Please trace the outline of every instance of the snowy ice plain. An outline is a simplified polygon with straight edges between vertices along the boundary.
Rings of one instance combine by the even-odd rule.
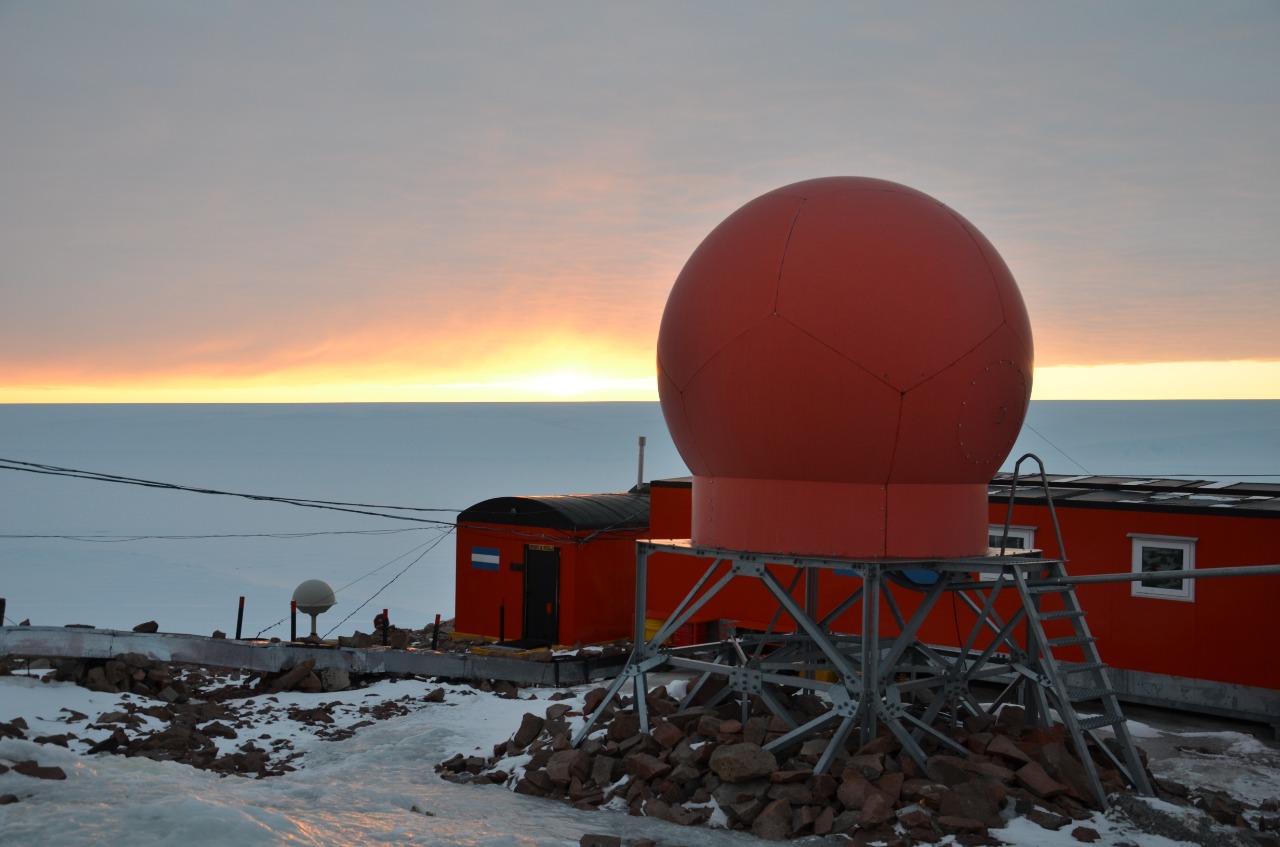
[[[445,509],[437,513],[394,512],[403,516],[452,521],[457,511],[494,496],[624,491],[637,481],[637,436],[646,436],[645,479],[687,476],[688,472],[669,438],[658,403],[547,403],[543,404],[0,405],[0,458],[249,494]],[[393,623],[414,628],[453,614],[454,541],[438,525],[234,498],[0,470],[0,597],[8,598],[8,618],[46,625],[83,624],[125,629],[154,618],[165,632],[234,631],[237,598],[246,595],[244,635],[282,635],[292,590],[304,579],[321,578],[337,588],[339,604],[320,621],[340,633],[370,627],[374,613],[388,607]],[[1173,475],[1280,481],[1280,401],[1168,401],[1118,402],[1034,402],[1011,457],[1034,451],[1053,473]],[[413,563],[389,588],[387,581]]]
[[[512,734],[523,711],[541,712],[547,704],[497,698],[451,687],[445,704],[422,701],[434,683],[406,680],[341,694],[310,695],[325,701],[409,698],[417,711],[364,729],[343,742],[308,742],[289,721],[261,726],[263,735],[293,737],[306,753],[299,771],[265,780],[225,777],[175,764],[97,755],[14,739],[0,740],[0,759],[62,766],[70,778],[56,782],[0,773],[0,793],[21,794],[23,801],[0,808],[0,845],[355,845],[359,844],[572,845],[587,831],[700,847],[761,843],[746,834],[686,828],[618,813],[581,812],[493,787],[459,786],[439,780],[431,767],[456,752],[487,751]],[[636,480],[635,436],[647,435],[646,479],[687,474],[667,436],[657,404],[468,404],[452,406],[0,406],[1,457],[245,493],[459,509],[491,496],[624,490]],[[124,629],[153,618],[167,631],[232,630],[237,595],[249,595],[245,634],[281,634],[281,610],[299,580],[320,577],[341,588],[340,605],[320,620],[349,632],[386,605],[398,624],[420,626],[435,613],[452,614],[452,538],[431,527],[388,534],[312,535],[308,533],[404,529],[399,521],[228,498],[5,471],[0,478],[0,595],[9,598],[8,617],[44,624],[86,623]],[[1280,482],[1280,402],[1035,404],[1015,454],[1034,450],[1058,473],[1194,474],[1211,480],[1266,472]],[[1253,803],[1280,796],[1280,756],[1275,745],[1247,732],[1134,723],[1140,744],[1158,750],[1156,774],[1185,779],[1188,772]],[[43,683],[18,676],[0,679],[0,721],[23,715],[35,730],[58,732],[63,708],[98,715],[116,700],[66,684]],[[992,834],[1013,845],[1075,845],[1068,829],[1054,833],[1017,820]],[[1100,816],[1090,823],[1109,845],[1168,847],[1176,842],[1125,830]],[[374,594],[432,540],[440,543],[381,594]]]
[[[176,763],[82,753],[88,745],[73,741],[70,749],[22,740],[0,739],[0,762],[36,759],[44,766],[59,766],[69,775],[65,781],[37,780],[11,772],[0,775],[0,794],[13,793],[23,799],[0,807],[0,843],[8,847],[92,847],[108,844],[166,847],[305,845],[309,847],[354,847],[358,845],[513,845],[517,847],[573,847],[586,832],[616,835],[627,841],[652,838],[661,847],[727,847],[766,843],[746,833],[700,827],[688,828],[619,811],[578,812],[561,803],[524,796],[498,786],[459,785],[439,779],[432,766],[458,752],[484,756],[518,729],[523,712],[545,713],[552,690],[522,691],[538,700],[507,700],[463,686],[445,685],[445,702],[429,703],[423,697],[440,684],[421,680],[401,680],[341,693],[277,695],[278,703],[254,730],[240,732],[268,749],[276,738],[288,738],[305,753],[292,773],[260,780],[215,774]],[[1280,796],[1280,746],[1241,731],[1165,729],[1140,721],[1129,722],[1140,744],[1151,751],[1156,775],[1184,779],[1193,771],[1197,779],[1255,804]],[[0,721],[23,715],[31,727],[28,737],[68,732],[66,708],[94,717],[117,706],[119,696],[91,692],[68,683],[44,683],[20,674],[0,679]],[[279,717],[292,704],[334,703],[335,727],[354,723],[359,717],[351,707],[390,699],[410,707],[411,713],[367,726],[348,739],[330,742],[314,739],[304,725]],[[1070,833],[1077,823],[1052,832],[1020,818],[991,834],[1015,847],[1066,847],[1080,844]],[[1137,831],[1099,813],[1082,824],[1100,833],[1099,847],[1174,847],[1181,843]],[[585,686],[564,702],[580,710]],[[80,725],[72,728],[94,741],[108,732],[84,733]],[[811,837],[796,844],[836,844]]]

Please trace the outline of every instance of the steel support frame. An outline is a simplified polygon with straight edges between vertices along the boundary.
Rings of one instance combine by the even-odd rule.
[[[660,670],[687,670],[700,674],[680,706],[690,706],[697,697],[712,708],[731,698],[740,699],[744,720],[753,695],[789,729],[764,746],[779,754],[831,729],[814,771],[828,771],[856,731],[859,746],[872,741],[883,726],[922,765],[929,746],[964,756],[969,752],[945,731],[968,715],[993,715],[1006,703],[1021,703],[1035,723],[1047,723],[1051,716],[1044,690],[1052,683],[1042,655],[1027,642],[1027,609],[1021,607],[1006,621],[995,611],[997,598],[1020,578],[1038,577],[1049,560],[994,551],[990,556],[943,560],[859,560],[790,556],[702,547],[684,539],[637,542],[635,636],[632,657],[572,741],[576,746],[593,732],[601,717],[630,682],[641,727],[650,728],[647,698],[649,675]],[[663,644],[730,583],[741,579],[755,580],[777,605],[765,632],[738,633],[730,626],[716,643],[674,647]],[[652,553],[674,554],[710,561],[698,581],[653,635],[646,638],[648,563]],[[943,598],[949,596],[973,613],[974,621],[958,650],[939,650],[920,641],[918,631]],[[820,579],[840,577],[853,577],[848,592],[838,596],[824,615],[819,607]],[[888,585],[902,585],[921,593],[921,601],[910,618],[904,618]],[[817,694],[830,708],[815,718],[800,712],[790,703],[792,694]],[[839,617],[857,608],[861,632],[843,633],[831,628]],[[973,689],[978,682],[1004,686],[992,702],[983,702]],[[938,577],[932,585],[913,583],[904,571],[925,569]],[[890,612],[892,634],[881,634],[884,608]],[[797,570],[788,586],[780,578],[790,567]],[[975,573],[990,575],[991,579],[975,579]]]

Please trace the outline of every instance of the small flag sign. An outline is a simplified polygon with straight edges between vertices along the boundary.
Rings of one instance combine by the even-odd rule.
[[[471,567],[474,569],[495,571],[499,570],[500,562],[500,552],[498,548],[477,547],[473,547],[471,554]]]

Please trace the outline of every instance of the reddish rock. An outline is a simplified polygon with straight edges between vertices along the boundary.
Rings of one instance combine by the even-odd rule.
[[[996,786],[991,786],[978,781],[957,785],[943,798],[938,808],[941,815],[946,816],[978,820],[988,827],[999,827],[1003,825],[1000,812],[1005,793]]]
[[[653,737],[663,748],[670,749],[675,747],[679,742],[685,738],[685,734],[680,728],[664,720],[656,726],[651,733]]]
[[[882,754],[887,756],[894,753],[900,749],[900,744],[895,737],[890,734],[882,734],[861,747],[856,751],[855,756],[861,756]]]
[[[843,808],[852,811],[860,811],[870,796],[878,792],[874,785],[864,777],[855,769],[847,769],[837,791],[837,796]]]
[[[902,787],[905,781],[905,775],[900,772],[895,773],[886,773],[874,782],[875,787],[881,792],[885,794],[891,802],[895,804],[900,800]]]
[[[976,714],[974,715],[966,715],[963,719],[962,723],[966,731],[971,734],[984,733],[992,727],[996,721],[994,717],[986,714]]]
[[[1099,798],[1095,798],[1087,773],[1082,763],[1073,755],[1064,742],[1056,741],[1044,745],[1040,750],[1038,759],[1052,777],[1065,785],[1079,798],[1090,804],[1099,805]]]
[[[831,742],[825,738],[810,738],[802,743],[796,758],[812,765],[817,763]]]
[[[553,783],[559,786],[568,786],[573,778],[585,779],[589,777],[592,765],[590,756],[580,749],[570,749],[553,753],[546,765],[546,773]]]
[[[831,833],[835,815],[834,810],[829,806],[822,806],[814,821],[812,830],[815,835],[823,836]]]
[[[710,738],[716,737],[720,731],[721,720],[717,716],[708,713],[703,715],[698,721],[696,725],[695,732],[700,735]]]
[[[766,805],[766,792],[770,783],[763,779],[737,784],[725,782],[712,792],[717,804],[726,814],[744,824],[750,824]]]
[[[642,808],[645,815],[674,823],[683,826],[691,826],[703,822],[704,818],[699,812],[655,798],[644,802]]]
[[[627,757],[625,764],[628,773],[637,778],[648,781],[664,776],[672,771],[672,766],[656,757],[645,753],[636,753]]]
[[[593,807],[603,802],[603,793],[599,788],[590,787],[575,775],[571,780],[568,792],[568,799],[576,805],[583,805]],[[505,778],[497,781],[499,785],[504,782]]]
[[[231,739],[236,739],[238,735],[234,729],[220,722],[215,721],[207,724],[199,729],[203,734],[210,737],[219,737]]]
[[[690,764],[686,763],[682,763],[675,766],[668,776],[674,783],[682,785],[699,780],[703,774],[701,770]]]
[[[934,809],[940,808],[946,797],[952,790],[946,786],[919,779],[908,779],[903,783],[901,797],[908,802],[916,802]]]
[[[783,800],[774,800],[765,806],[763,810],[757,815],[752,823],[752,833],[758,837],[768,840],[785,840],[791,837],[793,830],[793,814],[790,804]]]
[[[156,633],[159,629],[158,623],[153,620],[136,625],[133,629],[133,632],[138,633]]]
[[[572,707],[565,703],[557,702],[547,707],[545,711],[545,717],[547,721],[554,721],[562,719],[572,711]]]
[[[1001,709],[997,719],[996,726],[1001,730],[1011,735],[1016,736],[1020,735],[1026,723],[1025,711],[1021,706],[1005,705]]]
[[[815,774],[809,784],[815,802],[825,803],[835,796],[838,788],[838,781],[830,773]]]
[[[846,764],[846,768],[854,768],[869,781],[875,782],[885,771],[885,756],[882,752],[874,754],[861,754],[850,757]]]
[[[1030,757],[1023,751],[1006,735],[996,734],[987,746],[986,754],[990,756],[1000,756],[1012,761],[1024,764],[1031,761]]]
[[[969,762],[969,770],[977,776],[988,782],[1004,784],[1011,784],[1015,778],[1015,771],[993,762],[983,761]]]
[[[792,830],[794,835],[801,835],[811,833],[814,824],[823,807],[811,805],[793,806]]]
[[[947,755],[936,755],[929,758],[926,763],[926,773],[933,782],[952,787],[967,782],[970,778],[968,771],[968,761],[959,757]]]
[[[1071,833],[1073,838],[1084,843],[1092,843],[1098,841],[1101,837],[1098,831],[1089,827],[1080,826],[1073,829]]]
[[[813,776],[812,772],[807,770],[783,770],[774,772],[769,776],[770,782],[777,783],[804,782]]]
[[[1039,808],[1034,808],[1024,816],[1030,821],[1048,830],[1056,831],[1060,829],[1070,822],[1070,818]]]
[[[35,760],[27,760],[16,763],[12,768],[13,772],[32,778],[51,780],[64,780],[68,777],[62,768],[54,766],[40,766]]]
[[[768,798],[776,800],[781,798],[794,805],[806,805],[814,802],[811,791],[802,783],[793,782],[772,784],[767,793]]]
[[[604,699],[607,693],[606,689],[601,686],[589,692],[584,696],[583,709],[584,714],[590,715],[597,711]]]
[[[763,746],[767,742],[769,734],[773,716],[758,715],[750,718],[743,728],[743,740]]]
[[[931,826],[933,816],[928,810],[917,804],[913,803],[896,811],[896,819],[908,830],[926,828]]]
[[[1069,790],[1067,786],[1054,780],[1038,762],[1033,761],[1024,765],[1015,772],[1015,777],[1019,783],[1038,796],[1047,799],[1052,798],[1065,793]]]
[[[886,823],[894,818],[894,813],[891,802],[882,793],[875,791],[868,796],[861,809],[859,817],[859,826],[866,828],[876,828]]]
[[[942,815],[936,819],[938,825],[945,833],[961,835],[966,834],[987,835],[987,828],[982,821],[963,817]]]
[[[691,707],[665,716],[665,721],[675,726],[687,735],[696,730],[697,722],[707,713],[704,707]]]
[[[118,690],[117,685],[108,681],[103,668],[99,667],[93,667],[88,670],[82,683],[84,687],[92,691],[104,693],[116,693]]]
[[[610,756],[600,755],[594,758],[592,762],[591,780],[601,788],[607,788],[619,779],[624,771],[624,766],[621,761]]]
[[[639,715],[634,712],[622,712],[615,715],[608,728],[606,736],[610,741],[621,742],[637,735],[640,731]]]
[[[535,740],[542,731],[545,724],[545,719],[531,713],[524,713],[520,727],[512,737],[512,741],[518,748],[523,749]]]
[[[768,776],[779,768],[775,756],[758,745],[746,742],[731,744],[726,744],[716,748],[709,760],[710,769],[724,781],[730,783],[739,783]]]
[[[268,694],[275,694],[291,690],[314,670],[315,659],[307,659],[275,679],[267,688]]]

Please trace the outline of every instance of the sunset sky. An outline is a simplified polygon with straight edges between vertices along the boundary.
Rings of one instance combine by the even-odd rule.
[[[1000,251],[1022,288],[1036,337],[1036,399],[1280,397],[1280,2],[961,3],[225,2],[0,0],[0,402],[656,399],[653,350],[670,284],[695,246],[725,216],[760,193],[805,178],[849,174],[893,179],[929,193],[972,221]]]

